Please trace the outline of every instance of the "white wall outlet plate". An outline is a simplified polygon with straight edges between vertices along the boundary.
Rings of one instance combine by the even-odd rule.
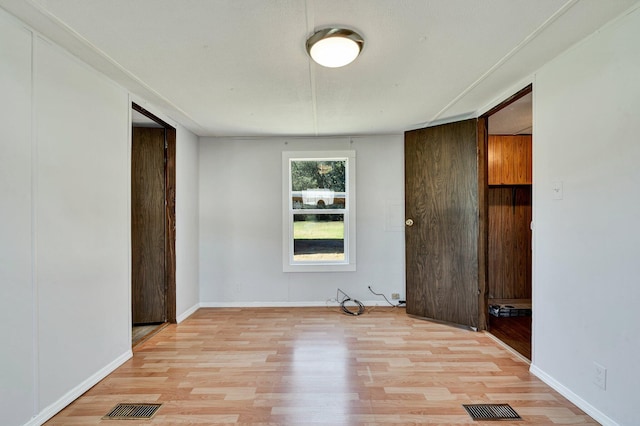
[[[594,362],[594,372],[593,383],[601,389],[606,390],[606,379],[607,371],[606,367]]]

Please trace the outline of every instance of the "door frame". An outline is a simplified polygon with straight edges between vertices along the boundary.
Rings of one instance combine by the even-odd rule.
[[[176,263],[175,244],[176,236],[175,207],[176,185],[176,128],[134,102],[131,105],[132,109],[147,117],[157,123],[165,129],[165,272],[165,306],[166,310],[165,314],[166,322],[172,323],[176,323]]]
[[[488,119],[484,115],[477,118],[477,132],[478,190],[478,244],[477,242],[478,258],[478,331],[486,330],[489,328],[488,307],[488,233],[489,228],[488,177]]]
[[[478,213],[479,217],[478,230],[478,330],[489,330],[489,315],[488,311],[489,301],[489,252],[489,194],[488,165],[488,120],[490,116],[528,94],[532,92],[532,85],[530,84],[483,114],[478,117],[477,123],[478,175]]]
[[[479,174],[480,232],[479,251],[479,275],[484,275],[479,278],[481,291],[479,296],[480,300],[479,305],[482,309],[480,315],[480,324],[484,324],[484,329],[489,330],[488,298],[489,294],[488,269],[488,264],[489,258],[488,254],[489,214],[488,210],[489,206],[488,199],[489,190],[488,179],[488,121],[490,116],[505,108],[525,96],[533,92],[533,82],[529,84],[493,107],[478,117],[478,149],[483,151],[481,156],[479,150],[479,162],[483,163],[482,168],[484,172]],[[482,134],[483,140],[480,140]],[[479,171],[481,170],[479,163]]]
[[[504,100],[486,112],[479,116],[482,118],[486,118],[505,108],[511,104],[515,102],[521,98],[533,92],[533,84],[531,83],[526,86],[514,94]]]
[[[492,115],[533,91],[533,85],[529,84],[525,87],[476,118],[477,127],[476,131],[477,167],[478,225],[477,256],[478,313],[477,331],[487,330],[489,325],[488,300],[489,293],[488,270],[489,207],[488,160],[488,118]]]

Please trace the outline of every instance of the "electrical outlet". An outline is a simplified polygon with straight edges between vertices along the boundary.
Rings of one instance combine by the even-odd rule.
[[[606,375],[607,371],[606,367],[603,366],[595,362],[594,363],[594,372],[593,383],[600,388],[604,390],[606,390]]]
[[[400,298],[400,294],[398,293],[392,293],[391,296],[392,300],[399,300]]]

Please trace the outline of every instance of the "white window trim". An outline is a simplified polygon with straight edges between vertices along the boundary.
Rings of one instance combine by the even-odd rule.
[[[343,151],[283,151],[282,157],[282,246],[283,272],[329,272],[356,271],[356,178],[356,154],[354,150],[345,150]],[[345,261],[337,262],[320,262],[292,263],[293,251],[293,238],[292,201],[290,195],[290,159],[305,160],[336,159],[347,159],[346,187],[347,191],[347,202],[345,216],[345,239],[344,243]],[[305,210],[304,213],[312,213],[313,210]],[[326,209],[321,213],[327,213]]]

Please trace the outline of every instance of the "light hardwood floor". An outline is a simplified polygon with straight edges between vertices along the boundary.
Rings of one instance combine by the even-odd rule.
[[[492,422],[473,422],[461,404],[490,403],[508,403],[523,417],[523,421],[499,424],[598,424],[580,410],[528,372],[529,364],[501,346],[488,334],[469,331],[408,317],[401,308],[376,308],[355,318],[327,308],[251,308],[223,309],[201,309],[180,325],[171,325],[134,349],[134,357],[49,421],[49,425],[266,425],[371,425],[496,424]],[[164,404],[152,420],[100,420],[112,407],[121,402],[156,402]]]
[[[163,324],[140,325],[136,325],[132,326],[132,347],[135,347],[143,342],[161,330],[165,327],[169,325],[169,323],[161,323]]]

